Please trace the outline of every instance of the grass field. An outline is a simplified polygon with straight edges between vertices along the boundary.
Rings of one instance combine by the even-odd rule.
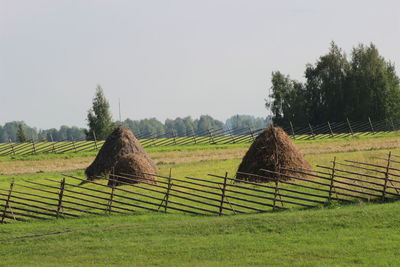
[[[104,144],[104,140],[98,141],[71,141],[49,142],[42,141],[38,142],[12,143],[0,143],[0,157],[8,156],[33,155],[47,153],[61,154],[68,153],[75,153],[90,152],[98,150]],[[219,145],[234,144],[247,144],[253,141],[255,136],[262,130],[260,129],[255,132],[257,133],[239,135],[235,136],[231,135],[224,135],[203,137],[186,137],[168,138],[146,139],[139,139],[142,143],[143,147],[157,149],[166,147],[170,150],[170,147]],[[375,138],[378,138],[396,136],[400,135],[398,131],[380,131],[376,132],[357,132],[353,135],[349,133],[343,133],[332,136],[329,134],[319,134],[315,135],[307,134],[291,136],[297,142],[321,142],[336,140]]]
[[[263,214],[219,217],[208,217],[180,215],[147,214],[139,215],[90,217],[70,220],[39,221],[1,226],[0,231],[0,239],[2,246],[0,251],[1,261],[0,266],[111,266],[239,266],[339,266],[359,265],[376,266],[397,266],[400,260],[398,252],[400,248],[400,215],[397,211],[400,207],[399,202],[390,204],[359,205],[336,208]]]
[[[0,242],[5,245],[0,250],[0,266],[21,265],[154,265],[296,265],[300,266],[331,265],[349,265],[353,264],[390,266],[400,262],[397,252],[399,248],[399,215],[395,212],[400,206],[397,202],[385,204],[363,204],[341,205],[334,203],[309,210],[295,210],[275,213],[215,217],[211,216],[192,216],[180,214],[162,214],[145,212],[129,215],[84,216],[80,218],[43,221],[34,220],[28,223],[16,223],[0,226]],[[164,176],[172,169],[173,176],[207,177],[208,173],[223,174],[226,170],[233,175],[249,144],[226,145],[172,146],[146,149],[156,162]],[[21,183],[28,180],[44,183],[49,183],[45,178],[61,179],[60,172],[83,177],[83,168],[89,164],[95,155],[92,151],[63,154],[45,154],[29,156],[11,156],[0,158],[0,188],[7,189],[12,178]],[[357,138],[334,140],[301,141],[296,144],[312,165],[329,164],[333,157],[372,162],[377,162],[376,157],[385,156],[389,150],[400,155],[400,143],[395,135],[372,138]]]

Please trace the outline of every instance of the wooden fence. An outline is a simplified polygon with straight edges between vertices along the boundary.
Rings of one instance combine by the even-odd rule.
[[[24,221],[32,219],[43,219],[77,217],[89,214],[113,214],[143,212],[156,212],[213,215],[226,215],[261,212],[271,212],[296,208],[311,208],[335,201],[343,202],[366,201],[387,201],[397,200],[400,195],[400,168],[396,166],[400,163],[400,156],[389,153],[386,158],[377,158],[381,164],[345,160],[341,163],[334,158],[329,166],[317,166],[315,170],[305,169],[298,170],[282,169],[278,172],[261,169],[258,174],[245,174],[249,177],[260,182],[236,179],[226,173],[222,175],[210,174],[205,178],[190,177],[178,178],[172,176],[171,171],[168,176],[154,175],[157,180],[156,184],[145,183],[131,184],[126,183],[122,186],[107,186],[104,180],[87,181],[79,177],[66,175],[60,180],[50,178],[39,183],[35,181],[11,182],[9,188],[0,188],[0,223],[9,223],[15,221]],[[144,181],[148,178],[124,174],[124,176],[110,175],[110,182],[122,177],[125,181],[140,179]],[[269,177],[279,177],[273,180]]]
[[[264,130],[262,129],[254,129],[250,128],[220,129],[216,129],[210,128],[205,131],[195,133],[193,132],[183,137],[179,137],[174,130],[172,132],[161,135],[145,135],[138,134],[137,137],[140,141],[143,147],[153,147],[183,145],[212,144],[233,144],[253,142],[256,137]],[[318,125],[309,125],[301,127],[294,127],[291,122],[284,129],[294,140],[309,140],[329,138],[336,138],[362,136],[374,135],[398,130],[400,127],[392,122],[384,121],[371,122],[370,118],[367,122],[351,122],[347,120],[344,122],[328,122]],[[73,140],[67,140],[59,142],[38,142],[34,140],[24,143],[0,143],[0,156],[15,155],[29,155],[43,153],[59,153],[89,151],[98,150],[103,144],[105,140],[93,140],[95,141]]]

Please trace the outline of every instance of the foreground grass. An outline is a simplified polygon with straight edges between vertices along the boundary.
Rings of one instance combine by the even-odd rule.
[[[400,213],[394,212],[400,208],[400,202],[387,204],[358,204],[330,209],[326,208],[278,213],[217,217],[211,217],[159,214],[90,217],[65,220],[37,221],[29,223],[19,223],[0,227],[0,241],[2,245],[0,250],[1,266],[58,266],[69,265],[74,266],[93,265],[138,266],[158,265],[167,266],[235,266],[252,265],[289,266],[364,265],[393,266],[400,261],[398,251],[400,247]]]
[[[358,264],[365,265],[396,265],[400,258],[397,253],[400,246],[400,214],[394,212],[400,208],[400,202],[389,204],[358,204],[333,208],[318,208],[310,210],[295,210],[278,213],[219,217],[193,216],[174,214],[141,213],[122,216],[94,216],[75,219],[40,221],[34,220],[28,223],[16,223],[0,226],[0,266],[15,265],[19,266],[90,265],[121,265],[125,266],[162,265],[176,266],[183,265],[281,265],[285,266],[346,265]],[[171,167],[174,177],[181,178],[187,176],[205,178],[210,173],[223,175],[226,170],[233,176],[249,144],[227,145],[182,146],[147,149],[150,155],[158,164],[161,175],[167,175]],[[313,166],[317,164],[328,165],[335,155],[338,160],[348,159],[371,162],[380,162],[375,157],[384,157],[390,149],[396,154],[400,154],[400,145],[395,136],[383,138],[369,138],[299,142],[297,145]],[[91,161],[95,153],[71,154],[60,155],[48,154],[1,159],[0,166],[7,170],[16,163],[22,164],[15,169],[34,167],[38,165],[64,164],[68,174],[83,177],[83,167],[73,167],[74,162],[84,158],[82,164]],[[46,178],[62,179],[59,172],[39,169],[26,172],[0,175],[0,188],[6,189],[13,178],[18,183],[30,180],[47,184]]]

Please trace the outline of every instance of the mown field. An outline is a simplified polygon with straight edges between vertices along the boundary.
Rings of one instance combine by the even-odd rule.
[[[397,252],[399,244],[398,217],[396,211],[400,206],[397,202],[385,204],[356,203],[349,205],[333,203],[306,210],[297,208],[284,212],[228,216],[194,216],[178,213],[164,214],[141,211],[127,215],[88,215],[75,219],[64,219],[15,223],[0,226],[0,242],[5,245],[0,249],[1,265],[138,265],[255,265],[347,265],[351,264],[378,265],[393,265],[400,260]],[[187,176],[212,179],[206,175],[210,173],[223,175],[226,171],[233,176],[249,144],[227,145],[172,146],[146,149],[159,167],[161,175],[167,175],[171,169],[174,177],[183,178]],[[14,179],[18,184],[28,180],[46,184],[52,184],[47,178],[58,180],[62,178],[61,173],[83,177],[83,170],[95,157],[94,151],[63,154],[47,154],[28,156],[10,156],[0,158],[0,189],[8,189],[9,182]],[[311,141],[301,141],[296,144],[313,166],[317,164],[329,165],[335,155],[339,160],[348,159],[370,162],[381,162],[377,158],[386,156],[389,150],[400,155],[400,141],[396,135],[382,137]]]

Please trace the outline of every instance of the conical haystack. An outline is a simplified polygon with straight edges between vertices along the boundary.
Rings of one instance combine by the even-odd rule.
[[[288,171],[284,169],[288,169],[301,170],[301,168],[311,169],[310,164],[306,161],[301,153],[293,144],[290,138],[281,127],[270,126],[258,136],[250,147],[239,166],[236,176],[236,179],[258,182],[264,182],[275,181],[279,175],[262,171],[259,169],[264,169],[275,172],[279,172],[288,175],[298,177],[302,177],[302,174]],[[268,177],[270,179],[265,179],[254,176],[247,175],[242,173],[247,173],[260,175]],[[288,180],[289,178],[284,176],[280,176],[279,179]]]
[[[151,174],[157,174],[157,169],[153,166],[143,154],[135,153],[131,154],[123,155],[119,160],[115,166],[113,172],[114,173],[109,175],[111,179],[108,184],[117,186],[119,185],[139,183],[156,184],[155,176]]]
[[[112,171],[115,166],[122,156],[129,154],[140,154],[142,158],[141,162],[146,161],[146,165],[152,166],[152,169],[156,171],[157,167],[144,150],[140,143],[129,129],[123,126],[118,126],[110,135],[106,140],[96,157],[92,164],[87,168],[85,172],[88,180],[92,180],[100,178],[106,178]]]

